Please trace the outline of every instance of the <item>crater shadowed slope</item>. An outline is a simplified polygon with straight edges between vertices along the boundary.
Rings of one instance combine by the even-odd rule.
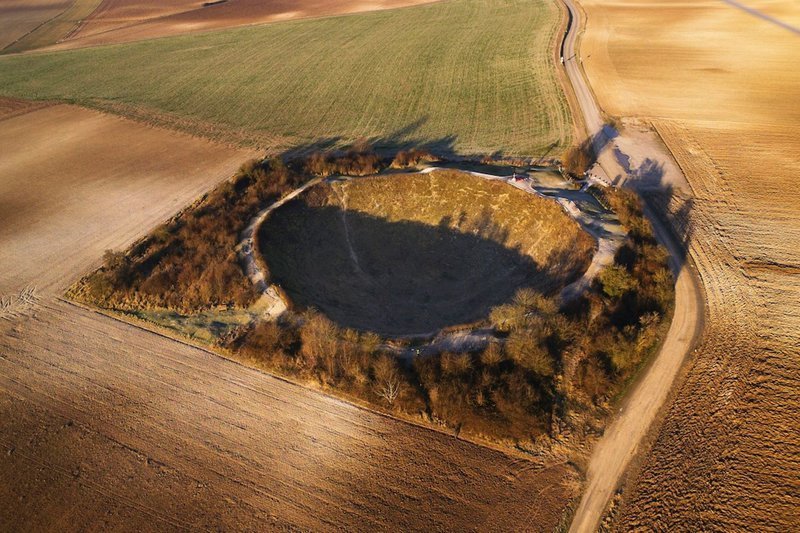
[[[273,283],[280,284],[294,303],[304,307],[316,307],[342,326],[394,335],[425,333],[450,325],[474,321],[487,316],[490,308],[508,301],[519,287],[531,287],[550,294],[578,276],[588,266],[593,242],[555,205],[500,183],[493,183],[464,174],[438,173],[361,179],[318,186],[274,212],[259,229],[259,244]]]

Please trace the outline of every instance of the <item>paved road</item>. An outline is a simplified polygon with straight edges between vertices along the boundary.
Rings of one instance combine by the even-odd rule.
[[[680,246],[669,231],[656,217],[651,217],[657,236],[670,252],[672,268],[677,277],[675,311],[673,320],[662,349],[629,393],[624,405],[594,449],[588,468],[585,491],[570,528],[571,532],[588,532],[596,530],[609,501],[613,495],[630,463],[668,396],[680,367],[695,344],[701,330],[703,315],[703,300],[699,283],[690,268],[680,263],[677,258],[684,257]],[[577,45],[583,22],[582,14],[573,0],[564,0],[571,15],[571,23],[564,41],[564,66],[578,102],[589,135],[595,137],[594,145],[602,149],[597,171],[617,183],[635,188],[652,187],[650,183],[641,185],[620,165],[620,155],[623,161],[670,157],[657,145],[636,145],[643,153],[624,153],[620,148],[624,136],[606,124],[583,71]]]

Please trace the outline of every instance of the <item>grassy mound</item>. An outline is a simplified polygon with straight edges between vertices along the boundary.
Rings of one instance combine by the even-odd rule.
[[[526,286],[551,295],[588,267],[594,242],[554,204],[503,184],[455,172],[439,172],[426,175],[413,174],[361,179],[318,185],[300,198],[275,211],[259,230],[259,245],[273,282],[281,285],[295,304],[318,308],[341,326],[393,335],[426,333],[448,326],[486,318],[491,308],[509,301],[518,289]]]
[[[519,155],[542,155],[555,144],[567,146],[572,126],[551,55],[560,12],[554,3],[546,0],[452,0],[411,8],[313,20],[293,21],[119,45],[0,58],[0,94],[35,99],[61,99],[167,124],[215,138],[277,148],[327,141],[340,145],[363,137],[381,138],[386,145],[428,144],[442,152],[452,149],[472,153],[491,153],[497,150]]]

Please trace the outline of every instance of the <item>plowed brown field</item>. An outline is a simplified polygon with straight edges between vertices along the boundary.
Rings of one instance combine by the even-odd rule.
[[[9,111],[0,117],[0,143],[3,153],[0,162],[0,296],[12,293],[28,285],[36,285],[40,291],[59,290],[88,269],[99,264],[104,249],[124,246],[204,192],[213,184],[228,176],[254,152],[233,149],[80,108],[61,105],[41,108],[18,101],[3,100],[0,109]]]
[[[44,23],[63,12],[70,4],[70,0],[4,0],[0,5],[0,51]]]
[[[430,2],[435,0],[279,0],[275,1],[253,0],[228,0],[220,4],[203,7],[199,0],[180,0],[167,3],[157,0],[105,0],[97,9],[59,48],[68,48],[126,42],[206,30],[302,18],[329,16],[409,6]]]
[[[601,104],[611,115],[636,116],[654,125],[683,169],[693,192],[691,210],[675,222],[688,229],[690,251],[706,290],[707,312],[705,335],[669,408],[650,452],[632,478],[614,523],[618,530],[797,530],[800,525],[800,230],[800,193],[795,183],[800,151],[800,72],[795,66],[800,35],[789,28],[800,26],[800,12],[793,1],[749,0],[746,4],[771,20],[728,2],[586,1],[588,21],[582,52],[584,66]],[[675,214],[681,206],[674,199],[668,209]]]
[[[38,300],[13,316],[0,319],[0,531],[83,530],[337,530],[552,529],[577,488],[576,471],[562,463],[543,463],[516,458],[439,433],[381,416],[231,362],[204,351],[58,300],[57,295],[76,277],[98,263],[104,248],[122,248],[230,173],[252,154],[63,104],[24,112],[21,103],[6,103],[13,111],[0,121],[0,296],[10,296],[29,284],[37,286]]]
[[[332,530],[460,530],[495,527],[507,530],[531,527],[551,530],[570,492],[571,470],[561,464],[548,468],[368,412],[120,322],[49,299],[26,320],[13,327],[0,320],[0,418],[0,529],[5,531],[85,529],[253,531],[271,529]]]

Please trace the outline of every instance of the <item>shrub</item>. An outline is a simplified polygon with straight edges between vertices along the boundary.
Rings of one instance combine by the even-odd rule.
[[[578,367],[576,379],[578,387],[595,403],[605,396],[611,384],[610,378],[605,371],[602,364],[596,358],[587,358],[582,361]]]
[[[305,317],[305,321],[300,330],[300,338],[302,345],[300,353],[307,368],[314,369],[321,364],[330,377],[334,377],[336,373],[336,360],[339,350],[339,329],[330,319],[323,315],[310,310]]]
[[[626,293],[636,287],[636,282],[627,271],[624,267],[615,264],[607,267],[599,274],[598,278],[604,293],[609,297],[615,299],[619,299]]]
[[[526,311],[524,307],[520,305],[510,304],[505,304],[493,308],[490,312],[490,320],[494,327],[499,331],[506,332],[511,331],[520,327],[525,323],[525,315]]]
[[[488,367],[492,367],[501,363],[505,359],[499,343],[492,341],[480,355],[480,361],[483,366]]]
[[[554,373],[554,364],[553,359],[548,351],[543,345],[544,340],[536,332],[525,330],[511,332],[506,343],[506,355],[518,365],[528,370],[541,377],[551,377]]]
[[[438,158],[428,151],[420,149],[413,148],[407,151],[403,150],[398,152],[390,165],[393,168],[403,168],[416,167],[421,163],[425,163],[438,161]]]
[[[311,155],[306,161],[304,167],[305,171],[311,174],[319,176],[341,175],[362,176],[374,174],[380,171],[382,166],[381,160],[366,141],[359,141],[343,154],[318,152]]]
[[[586,139],[579,145],[571,147],[563,156],[562,163],[565,171],[573,176],[581,176],[596,162],[596,157],[591,139]]]
[[[374,367],[374,378],[376,393],[381,398],[389,405],[393,405],[402,391],[403,385],[397,363],[395,358],[388,355],[382,355],[376,361]]]

